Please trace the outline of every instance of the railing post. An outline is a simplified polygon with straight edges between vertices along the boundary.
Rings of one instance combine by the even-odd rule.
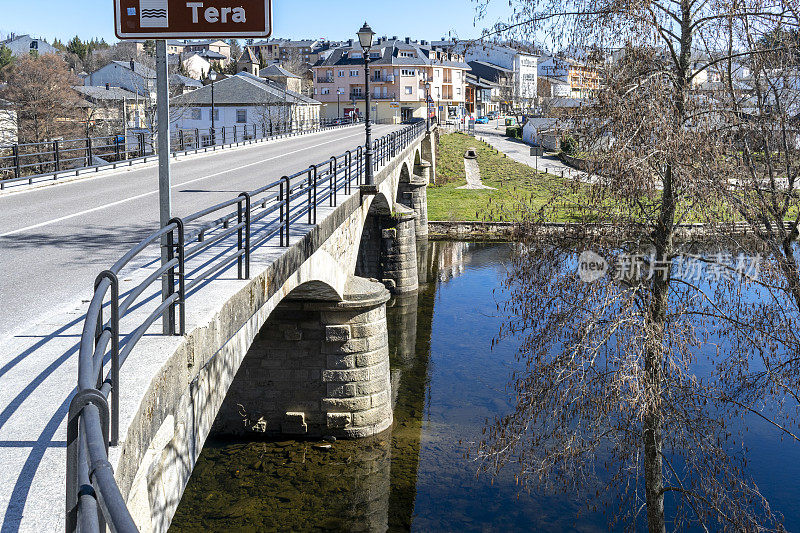
[[[291,212],[291,181],[288,176],[284,176],[285,184],[285,238],[286,236],[285,245],[287,248],[290,244],[290,234]],[[281,189],[284,191],[284,188]]]
[[[363,148],[359,145],[357,148],[357,185],[361,187],[362,181],[362,172],[363,152]]]
[[[68,412],[67,436],[66,503],[65,532],[70,533],[77,531],[80,507],[80,499],[84,496],[88,496],[97,500],[97,496],[91,485],[90,472],[84,474],[86,479],[82,479],[79,470],[86,461],[80,459],[83,455],[83,448],[80,436],[80,417],[86,407],[91,405],[98,409],[100,416],[103,434],[107,450],[109,430],[109,407],[106,399],[100,391],[93,389],[89,389],[78,392],[71,401]],[[99,502],[97,508],[99,524],[104,524]],[[84,488],[87,492],[81,495]]]
[[[119,137],[118,135],[114,135],[114,145],[116,162],[120,160],[120,148]]]
[[[120,349],[119,283],[118,276],[113,272],[109,270],[103,272],[95,279],[95,293],[104,279],[109,279],[111,296],[110,302],[111,314],[108,328],[105,327],[102,308],[98,316],[98,326],[96,334],[96,341],[107,328],[111,334],[111,367],[110,378],[105,380],[111,387],[111,414],[110,445],[117,446],[119,441],[119,418],[120,392],[119,379],[120,363],[119,359]],[[103,382],[102,367],[98,376],[98,390]]]
[[[19,144],[14,144],[12,147],[12,151],[14,163],[14,173],[16,179],[20,178],[21,174],[21,168],[19,148]]]
[[[238,144],[238,139],[237,134],[238,130],[238,126],[234,126],[233,137],[233,142]]]
[[[137,133],[139,148],[139,156],[143,158],[146,154],[145,153],[145,148],[144,133],[139,133],[138,135]]]
[[[92,144],[91,137],[87,137],[86,142],[86,149],[87,165],[85,166],[90,167],[92,164]]]
[[[251,197],[249,193],[244,192],[239,195],[240,200],[238,204],[238,223],[239,227],[238,234],[238,249],[240,253],[243,251],[243,256],[239,255],[238,260],[238,269],[239,279],[250,279],[250,221]]]
[[[330,202],[332,207],[337,207],[337,194],[338,182],[337,178],[338,170],[338,160],[334,155],[330,160],[329,165],[329,169],[331,188],[332,189]]]
[[[349,149],[345,153],[345,184],[346,190],[345,194],[348,195],[352,193],[352,171],[351,167],[352,163],[352,153]]]
[[[179,142],[180,150],[181,152],[185,151],[185,142],[184,133],[183,129],[178,131],[179,135]]]
[[[186,335],[186,322],[185,324],[186,311],[185,307],[186,303],[185,282],[185,227],[182,219],[177,217],[169,220],[170,225],[175,224],[177,232],[177,245],[175,248],[178,258],[178,270],[177,274],[178,282],[178,300],[173,304],[173,308],[180,306],[179,319],[178,317],[179,326],[177,335],[182,336]]]
[[[166,335],[176,335],[176,325],[175,302],[172,303],[165,314],[165,318],[167,321],[167,328]],[[167,262],[172,262],[175,258],[175,246],[174,231],[170,231],[166,236],[166,240]],[[165,274],[167,277],[167,283],[169,287],[169,296],[171,297],[175,292],[175,269],[173,265]]]
[[[60,141],[57,140],[53,141],[54,163],[54,167],[56,172],[60,171],[60,159],[59,146],[59,142]]]
[[[221,128],[222,138],[222,143],[223,147],[225,145],[226,137],[226,129],[224,126]]]

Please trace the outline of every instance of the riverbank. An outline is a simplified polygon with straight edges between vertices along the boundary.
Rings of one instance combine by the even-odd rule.
[[[524,224],[512,222],[458,221],[429,221],[429,239],[437,241],[449,241],[510,242],[519,241],[524,229]],[[677,227],[676,238],[680,240],[697,240],[701,241],[711,238],[717,239],[721,235],[744,237],[753,236],[754,232],[748,224],[744,223],[721,225],[711,225],[699,224],[682,224]],[[556,223],[545,223],[536,226],[536,231],[543,235],[556,235],[568,237],[576,237],[587,234],[594,235],[610,235],[615,233],[618,228],[610,224]],[[791,224],[787,223],[787,228],[791,229]],[[634,227],[628,231],[634,231]]]

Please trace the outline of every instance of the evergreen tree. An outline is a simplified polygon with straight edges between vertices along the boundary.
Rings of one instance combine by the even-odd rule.
[[[13,63],[14,58],[10,49],[4,45],[0,45],[0,72],[9,65]]]
[[[85,43],[76,35],[68,43],[66,47],[66,51],[70,53],[75,54],[81,61],[85,61],[89,53],[89,46]]]

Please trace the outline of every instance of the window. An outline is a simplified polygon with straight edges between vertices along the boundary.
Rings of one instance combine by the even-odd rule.
[[[350,77],[358,77],[359,73],[359,71],[357,70],[350,70]]]
[[[440,77],[441,75],[441,70],[439,69],[435,69],[435,77]]]
[[[381,54],[381,52],[371,52],[370,57],[373,59],[377,59],[382,57]]]
[[[216,107],[213,111],[213,120],[215,121],[219,121],[219,111],[221,111],[217,108]],[[212,112],[209,108],[209,120],[212,120],[211,115],[212,117]]]
[[[200,120],[202,119],[202,115],[201,110],[200,108],[193,108],[191,111],[191,119],[194,120]]]
[[[338,73],[338,77],[340,78],[344,78],[345,76],[345,71],[343,70],[339,70]]]
[[[415,76],[416,74],[416,70],[412,69],[402,69],[401,71],[401,75],[404,76]]]
[[[399,51],[399,57],[404,58],[412,58],[416,57],[416,54],[412,52],[405,51],[401,51],[400,53]]]
[[[350,52],[349,55],[350,58],[356,59],[360,59],[362,58],[362,54],[357,52]]]
[[[330,88],[323,88],[321,89],[321,93],[322,95],[326,95],[330,94]]]
[[[245,109],[238,109],[236,113],[237,119],[237,123],[242,124],[247,123],[247,110]]]
[[[39,41],[35,40],[31,42],[30,47],[31,50],[38,50],[38,42]]]
[[[405,89],[405,94],[408,95],[412,95],[413,93],[413,87],[409,86],[406,86]]]
[[[360,87],[354,87],[352,91],[353,96],[359,97],[362,96],[362,88]]]
[[[460,87],[456,89],[456,95],[460,96],[461,94],[461,89]]]

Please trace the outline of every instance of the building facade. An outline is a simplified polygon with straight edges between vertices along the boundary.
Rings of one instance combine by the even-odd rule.
[[[8,39],[0,41],[0,45],[9,49],[14,57],[18,57],[34,53],[39,55],[56,54],[60,52],[44,40],[31,37],[30,35],[19,35],[11,34]]]
[[[254,126],[256,135],[275,133],[290,128],[295,130],[312,128],[319,122],[321,103],[246,72],[214,82],[213,124],[219,137],[214,136],[217,143],[221,143],[223,127],[228,131],[237,130],[241,140],[254,136]],[[171,102],[171,130],[176,133],[181,130],[188,132],[198,129],[201,133],[201,144],[208,145],[212,143],[210,132],[212,124],[212,85],[207,85],[201,89],[173,98]],[[227,143],[233,139],[226,134]]]
[[[451,49],[464,55],[467,62],[478,62],[499,67],[511,73],[509,84],[505,86],[509,93],[504,99],[508,105],[525,112],[534,105],[537,96],[538,82],[538,57],[534,54],[525,52],[509,46],[492,43],[462,43],[458,41],[444,41],[434,42],[435,46],[445,49]]]
[[[539,75],[569,86],[569,94],[554,94],[550,96],[586,99],[594,97],[600,89],[601,74],[599,68],[588,63],[569,58],[549,57],[543,57],[539,65]],[[563,87],[558,89],[559,93],[563,93]]]
[[[381,37],[374,44],[371,50],[369,78],[371,103],[371,117],[373,121],[396,123],[426,118],[430,106],[435,117],[443,121],[460,119],[465,115],[466,92],[466,74],[469,68],[462,57],[450,52],[434,48],[425,41],[400,40]],[[324,112],[326,118],[364,116],[366,83],[363,52],[359,45],[351,42],[334,50],[327,59],[322,60],[313,67],[315,98],[326,104]]]

